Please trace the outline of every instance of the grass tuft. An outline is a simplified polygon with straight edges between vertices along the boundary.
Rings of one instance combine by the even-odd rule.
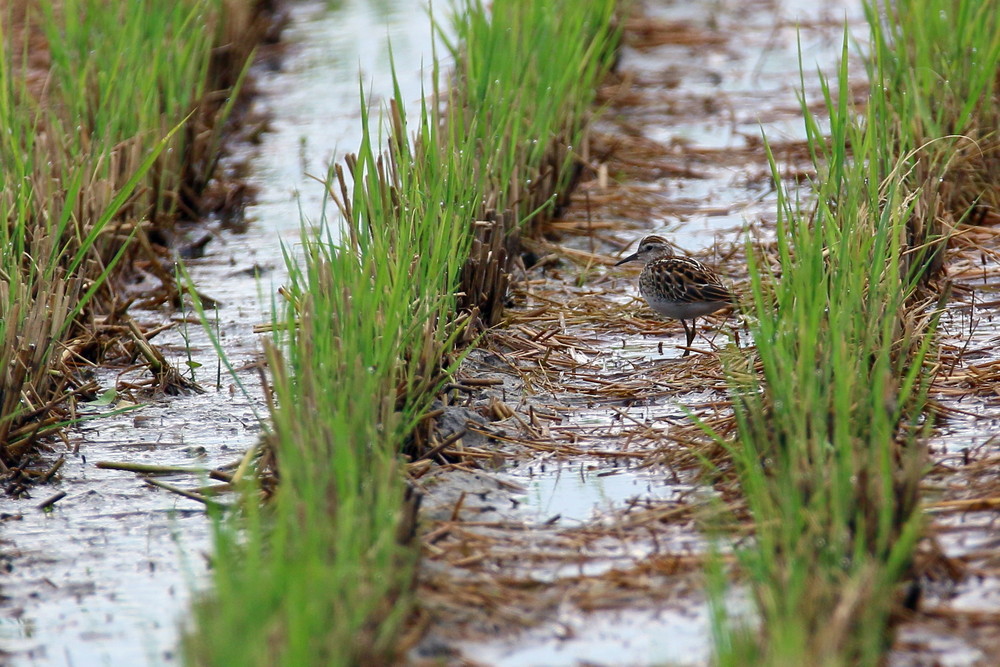
[[[872,53],[866,61],[872,93],[868,102],[874,109],[871,119],[892,148],[875,154],[887,171],[897,157],[905,157],[907,190],[918,193],[906,240],[911,248],[928,248],[932,254],[927,278],[938,274],[944,264],[944,250],[954,229],[971,214],[976,219],[989,211],[1000,212],[1000,191],[995,184],[1000,165],[1000,15],[992,4],[971,0],[907,0],[903,2],[868,1],[864,6],[871,32]]]
[[[922,527],[918,488],[927,460],[924,441],[932,425],[926,410],[928,386],[934,373],[934,333],[947,296],[947,286],[934,292],[921,287],[935,272],[941,270],[947,238],[973,205],[986,203],[990,173],[996,174],[997,18],[980,3],[929,0],[867,4],[874,46],[868,72],[872,94],[864,111],[851,108],[845,46],[836,89],[821,79],[829,116],[830,136],[824,136],[803,102],[810,148],[819,177],[805,203],[792,199],[771,156],[772,173],[778,188],[778,265],[771,266],[765,253],[749,252],[755,354],[733,353],[727,361],[740,435],[738,442],[727,445],[755,527],[753,544],[738,551],[756,603],[761,632],[733,626],[724,612],[720,566],[709,572],[714,581],[715,631],[719,664],[879,664],[891,641],[891,615]],[[968,180],[970,165],[995,168]]]
[[[0,369],[0,466],[22,467],[37,441],[65,425],[64,401],[94,390],[77,375],[75,364],[100,360],[101,346],[93,343],[93,323],[111,313],[125,311],[114,295],[113,279],[129,265],[131,240],[157,229],[165,235],[176,216],[191,214],[206,182],[203,169],[212,169],[220,147],[188,131],[196,118],[219,128],[230,107],[210,91],[215,82],[235,82],[250,52],[247,43],[261,32],[248,32],[227,50],[230,56],[220,59],[214,52],[228,20],[246,25],[256,13],[221,0],[148,0],[127,4],[85,0],[44,0],[38,3],[8,2],[0,10],[0,39],[3,49],[0,76],[0,209],[6,221],[0,225]]]

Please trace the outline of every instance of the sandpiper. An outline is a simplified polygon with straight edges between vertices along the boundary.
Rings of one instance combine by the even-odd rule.
[[[652,235],[642,239],[636,252],[617,262],[615,267],[636,260],[642,260],[645,265],[639,277],[639,291],[651,308],[665,317],[681,320],[686,336],[686,348],[682,356],[688,356],[695,334],[695,321],[697,317],[707,315],[733,303],[733,295],[721,282],[716,273],[696,260],[688,257],[677,257],[668,242],[660,236]],[[690,328],[686,320],[691,320]]]

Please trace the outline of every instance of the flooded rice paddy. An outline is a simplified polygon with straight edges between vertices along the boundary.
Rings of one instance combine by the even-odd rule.
[[[762,127],[791,176],[807,166],[798,104],[799,39],[805,67],[832,73],[841,52],[842,21],[861,26],[860,3],[840,1],[824,4],[764,1],[714,3],[648,2],[641,23],[629,25],[618,73],[601,94],[609,109],[595,129],[591,162],[608,170],[585,181],[554,226],[563,236],[530,249],[542,259],[515,290],[511,322],[471,355],[459,375],[496,382],[473,395],[451,398],[477,417],[462,440],[469,459],[424,474],[426,551],[419,593],[428,632],[410,658],[498,665],[653,664],[704,665],[711,659],[711,635],[701,573],[708,542],[697,528],[697,508],[719,498],[696,482],[697,458],[685,445],[692,412],[710,423],[724,412],[724,383],[712,347],[749,342],[734,319],[724,315],[701,321],[694,347],[708,352],[680,362],[681,326],[654,320],[635,299],[635,275],[610,264],[645,233],[658,232],[717,268],[731,284],[745,280],[741,254],[745,236],[769,237],[776,200],[760,141]],[[49,513],[36,508],[42,498],[2,500],[3,610],[0,640],[15,665],[171,664],[191,591],[202,584],[211,545],[211,525],[198,503],[149,486],[133,473],[97,468],[98,460],[209,469],[235,464],[259,436],[263,408],[254,325],[268,321],[272,295],[283,280],[282,244],[295,250],[301,214],[314,223],[321,218],[323,188],[305,175],[325,176],[328,164],[358,144],[358,75],[377,106],[390,85],[387,43],[391,41],[406,99],[419,100],[431,47],[425,9],[415,2],[294,3],[285,53],[258,66],[259,101],[271,117],[260,145],[241,147],[230,164],[248,164],[248,181],[259,190],[246,232],[214,226],[206,257],[187,263],[200,292],[221,302],[216,330],[246,393],[219,366],[210,341],[189,313],[137,313],[140,322],[176,321],[178,325],[155,339],[182,369],[190,367],[207,393],[138,403],[134,411],[85,423],[72,433],[72,451],[53,490],[68,493]],[[1000,592],[994,561],[993,511],[940,513],[934,534],[941,549],[981,575],[927,591],[932,604],[981,615],[997,614]],[[940,403],[955,407],[935,444],[941,465],[932,479],[943,502],[990,480],[954,472],[999,460],[995,395],[986,390],[952,399],[943,388]],[[903,625],[890,664],[989,664],[989,631],[971,637],[943,613],[939,625]],[[981,316],[959,370],[992,379],[996,326]],[[958,317],[944,325],[954,349],[965,347],[969,322]],[[159,476],[157,480],[189,488],[206,484],[204,475]],[[750,603],[737,588],[729,606],[749,617]],[[117,381],[114,369],[100,372],[105,387]]]

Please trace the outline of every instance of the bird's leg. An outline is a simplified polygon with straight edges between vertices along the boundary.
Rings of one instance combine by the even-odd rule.
[[[686,348],[683,353],[681,357],[687,357],[690,353],[690,347],[694,338],[694,321],[692,321],[691,327],[688,326],[687,321],[682,319],[681,321],[685,331],[686,339]]]

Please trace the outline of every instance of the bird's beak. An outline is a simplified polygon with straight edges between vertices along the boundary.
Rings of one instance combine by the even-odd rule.
[[[624,258],[617,262],[614,266],[619,266],[634,260],[638,258],[638,251]]]

